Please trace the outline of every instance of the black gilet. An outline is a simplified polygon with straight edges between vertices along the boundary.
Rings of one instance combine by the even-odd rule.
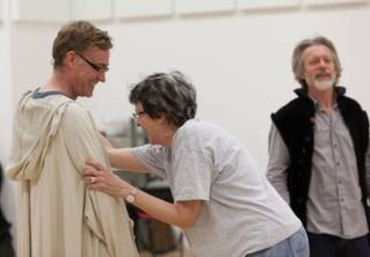
[[[271,115],[272,120],[280,133],[288,149],[291,162],[287,170],[287,186],[291,201],[290,206],[306,228],[306,204],[311,174],[314,139],[315,110],[314,103],[308,96],[306,91],[302,89],[296,89],[295,93],[299,96]],[[366,205],[367,191],[366,186],[365,163],[365,157],[369,142],[369,121],[366,113],[356,101],[348,97],[344,96],[345,88],[341,87],[336,87],[337,102],[339,110],[352,139],[355,150],[359,179],[359,183],[362,194],[362,202],[367,213],[369,229],[370,229],[370,214]]]

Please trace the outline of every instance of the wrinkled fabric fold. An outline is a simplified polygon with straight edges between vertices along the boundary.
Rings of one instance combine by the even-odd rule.
[[[11,154],[7,171],[8,175],[14,180],[19,181],[19,190],[17,212],[17,257],[24,257],[119,257],[138,257],[138,253],[134,242],[131,223],[126,208],[122,199],[114,198],[102,193],[88,190],[82,179],[82,170],[86,159],[96,159],[109,167],[108,159],[99,138],[98,132],[88,111],[77,103],[62,95],[56,95],[38,99],[32,99],[32,92],[28,91],[22,98],[17,108],[14,123]]]

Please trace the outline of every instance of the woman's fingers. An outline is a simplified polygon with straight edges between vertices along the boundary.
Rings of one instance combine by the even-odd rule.
[[[122,188],[129,186],[129,184],[111,172],[102,164],[95,160],[87,160],[84,168],[83,169],[83,179],[88,188],[93,190],[97,190],[108,194],[116,197],[120,197],[121,195]]]
[[[107,168],[99,162],[95,160],[90,160],[86,161],[87,166],[89,166],[97,170],[98,171],[107,171]]]
[[[94,184],[98,181],[100,176],[104,176],[104,171],[105,173],[106,169],[103,165],[98,162],[94,160],[90,160],[86,161],[86,164],[83,170],[83,177],[86,183],[89,184]]]

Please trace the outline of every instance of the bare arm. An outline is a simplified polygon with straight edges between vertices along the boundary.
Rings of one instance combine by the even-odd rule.
[[[109,159],[111,166],[120,169],[129,171],[140,172],[150,172],[137,158],[134,154],[132,148],[121,148],[117,149],[111,148],[107,150],[106,148]]]
[[[100,138],[101,143],[102,142],[105,149],[107,153],[109,160],[110,163],[112,167],[123,170],[137,172],[149,172],[149,170],[144,166],[141,163],[135,156],[133,152],[132,148],[116,148],[103,134],[99,134]]]
[[[199,200],[186,201],[176,202],[173,204],[165,201],[139,190],[135,200],[134,205],[138,208],[144,211],[153,217],[166,223],[170,224],[175,225],[183,229],[186,229],[192,227],[196,220],[199,212],[201,201]]]
[[[134,205],[153,217],[166,223],[178,226],[184,229],[191,227],[197,219],[200,208],[201,201],[199,200],[186,201],[176,202],[173,204],[153,196],[141,190],[137,189],[138,191]],[[126,198],[134,188],[134,187],[111,172],[107,168],[95,161],[88,161],[84,171],[84,179],[90,189],[100,191],[116,197]]]

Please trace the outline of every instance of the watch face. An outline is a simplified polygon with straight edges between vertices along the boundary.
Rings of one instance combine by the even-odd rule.
[[[134,196],[130,194],[130,195],[127,196],[126,199],[127,202],[132,203],[135,201],[135,197]]]

